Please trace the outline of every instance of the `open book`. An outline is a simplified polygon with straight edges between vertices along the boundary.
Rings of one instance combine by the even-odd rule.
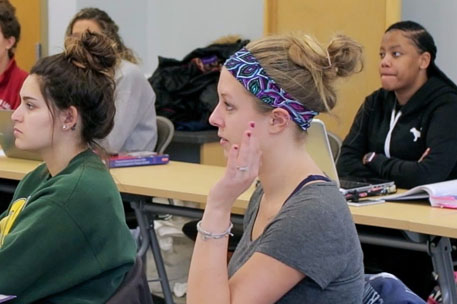
[[[387,196],[383,197],[386,201],[407,200],[413,200],[420,199],[429,198],[432,207],[436,207],[449,208],[453,208],[457,209],[457,178],[456,180],[452,180],[430,184],[423,185],[415,187],[405,192],[397,194]]]

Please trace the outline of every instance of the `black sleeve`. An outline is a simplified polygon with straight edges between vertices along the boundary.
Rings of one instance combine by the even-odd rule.
[[[381,177],[386,179],[395,180],[397,186],[403,188],[410,188],[419,185],[442,181],[447,179],[457,164],[457,100],[453,99],[437,107],[433,113],[426,134],[426,146],[430,148],[430,153],[422,162],[414,161],[407,161],[396,158],[388,158],[383,155],[376,155],[373,161],[368,164],[368,167],[376,172]]]
[[[338,176],[347,176],[370,177],[375,176],[375,173],[363,164],[362,161],[363,156],[368,152],[368,146],[369,130],[368,123],[372,112],[373,114],[373,105],[370,101],[370,97],[367,97],[365,101],[359,109],[348,134],[344,140],[342,145],[341,152],[337,165]]]

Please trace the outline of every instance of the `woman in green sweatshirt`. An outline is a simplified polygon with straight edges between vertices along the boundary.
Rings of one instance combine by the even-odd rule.
[[[99,157],[93,152],[95,140],[104,138],[112,130],[115,111],[113,99],[114,85],[114,71],[117,60],[112,41],[97,34],[87,32],[78,37],[69,37],[66,41],[64,52],[41,60],[33,67],[21,90],[21,104],[13,114],[15,143],[19,149],[38,151],[45,162],[20,181],[8,210],[0,216],[0,294],[10,294],[18,296],[12,303],[26,304],[35,302],[58,303],[105,303],[115,292],[134,263],[135,255],[135,244],[126,225],[120,195],[112,178]]]

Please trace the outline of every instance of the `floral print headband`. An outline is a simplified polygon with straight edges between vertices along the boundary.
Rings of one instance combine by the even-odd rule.
[[[301,103],[281,88],[266,72],[254,56],[246,48],[242,48],[227,59],[224,65],[229,72],[250,92],[259,99],[272,107],[285,109],[290,115],[293,121],[299,125],[304,130],[308,129],[313,118],[318,112],[308,109]]]

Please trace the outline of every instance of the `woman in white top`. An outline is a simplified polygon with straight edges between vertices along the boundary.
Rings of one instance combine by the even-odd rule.
[[[122,60],[116,70],[115,79],[116,83],[115,100],[116,108],[115,123],[112,132],[100,143],[105,150],[111,154],[123,152],[144,151],[154,151],[157,140],[157,130],[155,104],[156,97],[152,88],[140,70],[137,65],[138,61],[131,50],[125,46],[118,32],[119,28],[106,12],[97,8],[84,8],[77,13],[73,18],[67,28],[66,35],[79,34],[87,30],[94,32],[101,33],[109,37],[117,43],[117,50]]]

